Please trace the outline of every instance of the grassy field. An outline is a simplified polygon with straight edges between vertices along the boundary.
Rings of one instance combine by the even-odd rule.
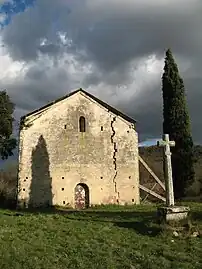
[[[4,210],[0,210],[0,268],[9,269],[27,269],[31,268],[38,269],[82,268],[91,269],[115,269],[164,268],[162,269],[172,268],[181,269],[202,268],[202,238],[174,238],[170,235],[163,233],[155,222],[155,217],[156,207],[153,205],[142,205],[134,207],[100,207],[78,212],[72,211],[62,212],[58,211],[34,212],[20,212],[19,214],[14,211]],[[202,204],[190,204],[193,214],[194,223],[202,230]]]

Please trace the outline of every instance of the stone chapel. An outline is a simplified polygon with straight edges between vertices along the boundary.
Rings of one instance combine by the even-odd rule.
[[[49,104],[22,117],[20,126],[19,161],[18,184],[17,203],[19,207],[62,206],[80,209],[99,204],[139,204],[140,200],[139,195],[139,172],[138,149],[138,135],[135,129],[135,120],[127,116],[84,90],[79,89]]]

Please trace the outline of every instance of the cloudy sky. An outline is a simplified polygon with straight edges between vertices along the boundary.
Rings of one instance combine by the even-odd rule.
[[[137,128],[140,134],[140,141],[151,140],[161,137],[162,127],[162,104],[161,79],[163,68],[165,51],[169,46],[173,52],[185,83],[189,108],[192,122],[192,130],[195,143],[202,143],[202,121],[200,115],[202,111],[202,70],[201,66],[202,58],[202,0],[76,0],[0,0],[0,88],[7,90],[16,106],[15,116],[17,120],[23,115],[69,92],[81,87],[138,120]]]

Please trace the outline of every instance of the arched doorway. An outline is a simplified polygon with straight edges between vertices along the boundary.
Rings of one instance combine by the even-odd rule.
[[[81,209],[88,208],[89,206],[89,189],[87,185],[83,183],[80,183],[76,185],[75,190],[75,208],[77,209]]]

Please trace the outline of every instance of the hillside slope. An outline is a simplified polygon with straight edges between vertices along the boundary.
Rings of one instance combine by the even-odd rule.
[[[139,147],[139,154],[144,160],[152,170],[162,181],[164,180],[163,173],[163,154],[162,149],[157,147],[158,146],[152,146],[148,147]],[[198,145],[194,147],[194,153],[196,161],[195,164],[195,182],[189,191],[190,196],[199,196],[200,194],[200,189],[202,189],[202,146]],[[144,167],[140,163],[140,183],[150,188],[155,184],[155,180],[153,178]],[[154,189],[157,193],[161,193],[163,196],[163,191],[159,185],[157,185]],[[143,197],[145,196],[142,191],[141,193]]]

